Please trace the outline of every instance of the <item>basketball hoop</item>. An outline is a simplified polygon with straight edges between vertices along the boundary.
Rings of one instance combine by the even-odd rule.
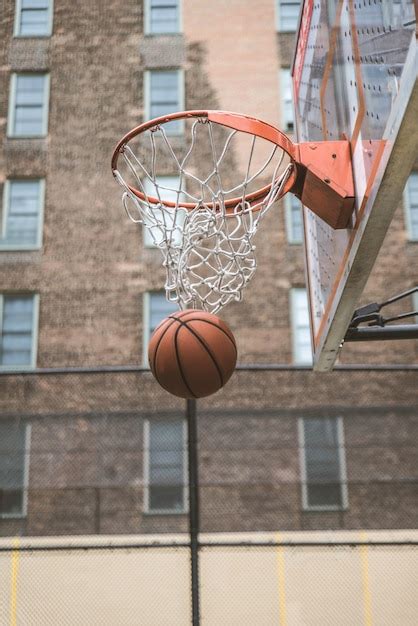
[[[124,190],[122,201],[129,218],[147,227],[155,246],[162,250],[167,276],[165,288],[168,300],[179,303],[180,308],[198,308],[215,313],[232,300],[241,301],[243,290],[254,274],[256,267],[254,236],[262,219],[271,206],[288,192],[294,193],[306,205],[335,228],[346,228],[354,206],[354,197],[349,146],[347,141],[295,144],[283,133],[265,122],[239,114],[219,111],[188,111],[168,115],[146,122],[126,134],[116,146],[112,159],[112,173]],[[170,174],[170,185],[165,181]]]

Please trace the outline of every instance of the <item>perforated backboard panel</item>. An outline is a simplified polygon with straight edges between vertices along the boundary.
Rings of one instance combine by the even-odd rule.
[[[395,209],[400,200],[418,150],[418,102],[415,5],[414,0],[363,0],[359,2],[344,0],[306,0],[302,4],[300,22],[293,68],[293,82],[298,142],[349,139],[351,146],[356,199],[356,209],[349,229],[335,231],[304,207],[307,284],[310,302],[315,370],[327,370],[332,368],[352,316],[382,243]]]

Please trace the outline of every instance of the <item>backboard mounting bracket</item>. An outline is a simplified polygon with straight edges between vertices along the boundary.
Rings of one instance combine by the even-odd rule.
[[[348,227],[355,205],[355,199],[351,151],[349,140],[340,140],[338,141],[326,141],[299,143],[295,146],[299,155],[297,159],[298,173],[295,188],[291,190],[302,202],[306,206],[334,229],[343,229]]]
[[[394,340],[407,339],[418,339],[418,324],[391,325],[391,322],[411,318],[416,318],[418,314],[416,310],[386,317],[380,313],[383,308],[389,305],[402,300],[418,292],[418,287],[414,287],[383,302],[379,303],[373,302],[359,308],[355,310],[351,322],[344,339],[345,342],[352,341]],[[367,327],[361,326],[361,324],[367,324]]]

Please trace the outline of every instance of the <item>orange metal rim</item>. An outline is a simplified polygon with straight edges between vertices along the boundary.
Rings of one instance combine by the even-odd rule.
[[[206,118],[215,123],[262,138],[276,145],[288,154],[293,164],[293,169],[281,192],[281,197],[291,190],[295,183],[297,176],[297,168],[296,164],[298,152],[298,146],[292,142],[290,138],[272,125],[252,117],[230,112],[206,110],[192,110],[162,116],[141,124],[130,131],[119,141],[114,150],[111,161],[112,173],[116,175],[119,155],[122,154],[129,141],[148,130],[178,119]],[[188,202],[177,203],[169,201],[162,201],[158,198],[146,196],[135,187],[128,185],[130,191],[141,200],[156,204],[162,204],[169,208],[181,207],[190,210],[196,208],[196,204]],[[251,206],[262,200],[267,196],[271,189],[271,183],[244,197],[244,201]],[[239,196],[226,201],[224,205],[227,212],[231,212],[243,201],[243,197]],[[204,203],[209,208],[217,210],[221,207],[214,203]]]

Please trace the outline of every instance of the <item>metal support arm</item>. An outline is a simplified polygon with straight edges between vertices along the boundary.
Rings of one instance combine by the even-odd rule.
[[[390,325],[386,325],[391,322],[418,316],[418,311],[412,311],[385,318],[380,312],[382,308],[418,292],[418,287],[415,287],[389,299],[381,303],[371,303],[360,308],[355,311],[345,337],[344,341],[362,341],[385,340],[418,339],[418,324]],[[362,327],[361,324],[369,323],[367,327]]]
[[[418,324],[406,324],[404,325],[394,325],[385,327],[377,326],[354,328],[349,328],[345,337],[345,342],[376,341],[394,340],[413,339],[418,339]]]

